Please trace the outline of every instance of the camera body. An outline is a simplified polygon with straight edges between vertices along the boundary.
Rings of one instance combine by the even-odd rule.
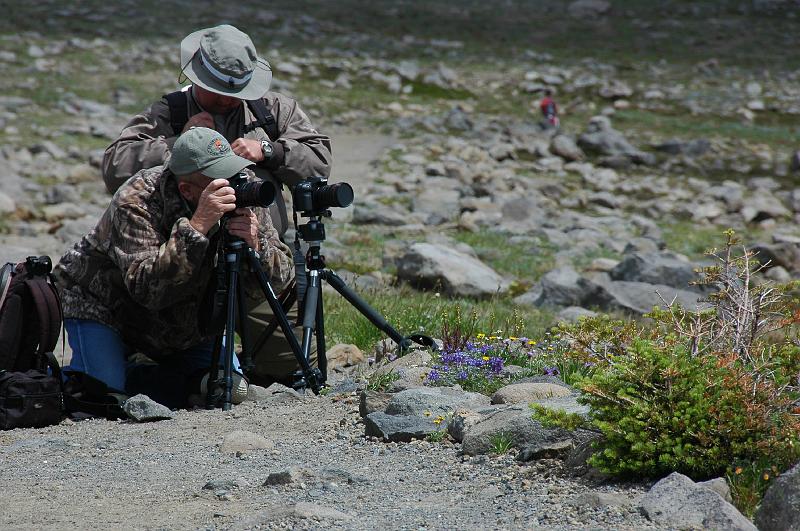
[[[296,184],[292,191],[292,197],[294,209],[306,217],[325,215],[330,207],[344,208],[350,205],[354,197],[353,189],[348,183],[342,182],[328,185],[327,180],[320,177],[312,177]]]
[[[236,198],[236,207],[258,207],[267,208],[274,202],[276,195],[276,190],[273,184],[265,180],[249,181],[246,173],[241,172],[227,179],[230,185],[234,190]]]

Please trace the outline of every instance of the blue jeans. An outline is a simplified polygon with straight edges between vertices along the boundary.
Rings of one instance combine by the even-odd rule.
[[[211,364],[213,341],[208,341],[183,351],[156,366],[137,364],[127,360],[133,350],[123,342],[119,334],[111,328],[97,321],[80,319],[64,319],[65,327],[72,354],[70,364],[64,370],[85,373],[103,382],[111,388],[131,394],[143,391],[155,400],[165,403],[154,395],[160,395],[161,389],[148,389],[154,385],[171,388],[162,390],[170,394],[184,394],[179,391],[186,387],[187,378],[207,370]],[[238,360],[234,354],[233,365],[235,370],[241,372]]]

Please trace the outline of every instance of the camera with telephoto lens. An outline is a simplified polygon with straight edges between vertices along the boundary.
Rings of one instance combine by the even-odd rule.
[[[294,186],[292,193],[293,205],[295,210],[300,212],[307,217],[322,215],[331,207],[342,208],[349,206],[354,198],[353,188],[350,184],[343,182],[327,185],[327,180],[320,177],[313,177],[300,182]]]
[[[267,208],[274,202],[276,195],[275,185],[265,180],[249,181],[246,173],[241,172],[228,179],[229,185],[234,189],[236,200],[236,207],[260,207]]]

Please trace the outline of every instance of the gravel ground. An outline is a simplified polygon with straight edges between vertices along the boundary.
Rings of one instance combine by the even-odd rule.
[[[653,526],[637,510],[635,500],[645,491],[645,485],[593,485],[558,474],[558,462],[540,462],[532,466],[516,464],[512,455],[470,458],[459,455],[459,444],[418,441],[406,445],[365,439],[355,395],[243,403],[230,411],[180,411],[174,420],[142,424],[96,420],[68,422],[44,429],[13,430],[0,434],[0,507],[0,529],[282,529],[287,528],[388,529],[641,529]],[[300,466],[311,470],[305,477],[284,485],[264,486],[269,475]],[[244,443],[243,431],[260,435],[263,449],[227,453],[227,446]]]

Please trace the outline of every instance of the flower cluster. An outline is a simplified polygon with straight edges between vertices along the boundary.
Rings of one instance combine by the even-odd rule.
[[[504,359],[492,351],[491,345],[478,342],[467,342],[463,349],[455,352],[441,352],[439,358],[439,362],[429,373],[426,380],[429,385],[452,385],[457,383],[463,385],[478,380],[495,378],[501,374],[504,366]]]

